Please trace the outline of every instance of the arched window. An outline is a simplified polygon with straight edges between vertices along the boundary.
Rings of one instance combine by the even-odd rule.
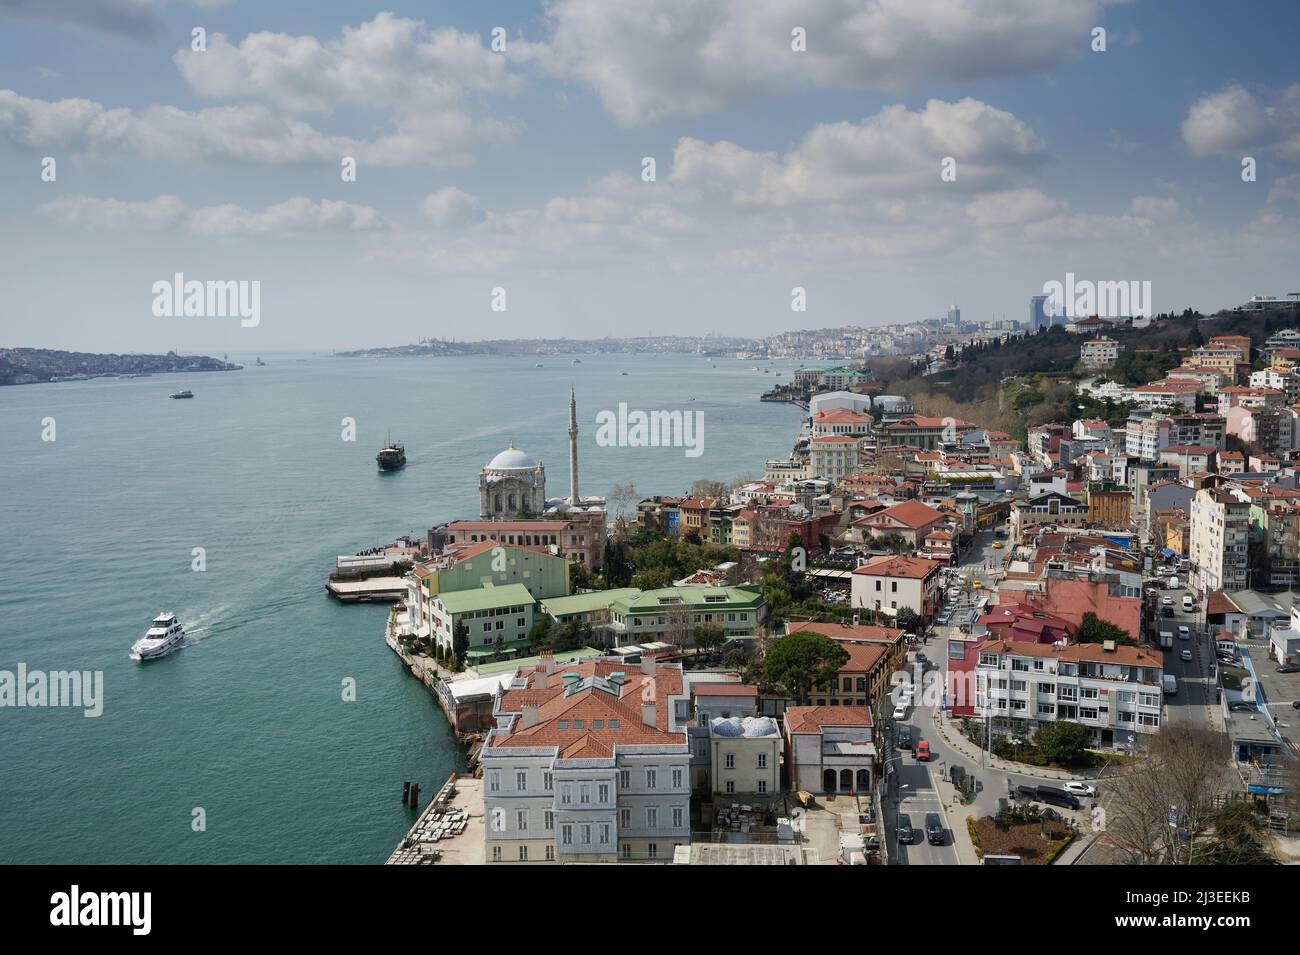
[[[853,774],[851,770],[847,769],[843,769],[840,773],[840,787],[841,791],[848,792],[852,790],[853,786]]]

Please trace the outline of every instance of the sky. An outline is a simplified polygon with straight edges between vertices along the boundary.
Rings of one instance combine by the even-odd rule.
[[[1029,298],[1053,280],[1150,281],[1154,311],[1232,307],[1253,295],[1300,291],[1300,84],[1293,66],[1300,6],[1293,1],[1133,0],[683,0],[507,2],[257,2],[249,0],[0,0],[0,345],[111,351],[233,353],[330,350],[448,339],[716,333],[751,337],[791,330],[933,319],[956,303],[966,318],[1028,318]],[[257,321],[219,314],[158,315],[155,284],[186,281],[259,283]],[[793,288],[805,289],[806,311],[792,311]]]

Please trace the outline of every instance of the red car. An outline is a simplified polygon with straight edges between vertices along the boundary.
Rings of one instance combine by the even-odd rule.
[[[917,745],[915,756],[917,761],[930,761],[930,749],[927,741],[921,739]]]

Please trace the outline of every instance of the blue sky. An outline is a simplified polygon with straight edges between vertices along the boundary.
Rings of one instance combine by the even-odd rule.
[[[632,5],[573,0],[544,3],[257,3],[214,0],[0,0],[0,258],[4,263],[0,344],[107,350],[269,351],[397,344],[423,337],[588,336],[653,332],[760,334],[790,329],[932,318],[956,301],[967,316],[1024,318],[1029,296],[1068,271],[1092,280],[1151,280],[1155,308],[1224,308],[1256,293],[1300,290],[1300,86],[1292,68],[1299,16],[1295,3],[1103,2],[1096,0],[648,0]],[[263,313],[255,329],[225,318],[157,318],[151,313],[152,284],[179,271],[193,279],[260,281]],[[808,312],[790,312],[790,289],[808,289]],[[357,156],[357,182],[341,182],[339,160]],[[1242,156],[1257,160],[1257,182],[1241,182]],[[656,158],[657,181],[641,182],[643,156]],[[940,181],[942,157],[956,159],[956,182]],[[489,309],[492,288],[507,289],[506,311]],[[489,49],[493,27],[506,29],[505,53]],[[1094,26],[1106,29],[1106,52],[1090,50]],[[189,49],[195,26],[207,30],[207,50]],[[792,28],[806,30],[807,50],[790,50]],[[55,158],[57,180],[41,181],[41,160]]]

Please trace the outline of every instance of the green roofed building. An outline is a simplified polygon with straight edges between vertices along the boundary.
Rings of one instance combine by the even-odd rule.
[[[639,643],[660,641],[682,645],[693,643],[694,629],[701,624],[719,625],[729,638],[755,636],[766,619],[766,608],[760,586],[684,586],[645,591],[617,598],[610,603],[610,629],[615,643]]]
[[[445,592],[429,598],[433,638],[449,653],[453,650],[454,629],[463,622],[467,629],[469,641],[467,656],[469,661],[486,658],[500,653],[517,656],[527,653],[529,648],[528,635],[534,619],[534,598],[523,584],[516,583],[499,586],[488,585],[471,589]]]

